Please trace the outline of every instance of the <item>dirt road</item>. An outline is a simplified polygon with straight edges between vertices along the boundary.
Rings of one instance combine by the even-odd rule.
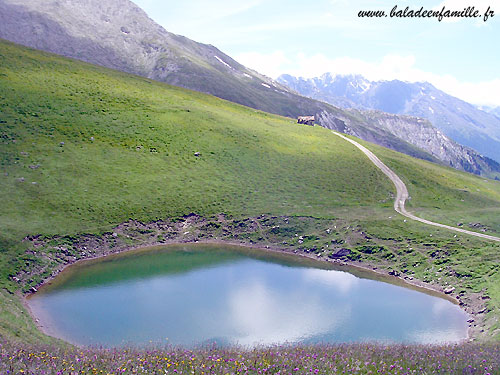
[[[479,233],[463,229],[442,224],[420,218],[408,212],[405,208],[405,203],[409,196],[408,191],[406,186],[397,174],[388,167],[376,156],[368,149],[357,142],[337,132],[331,131],[336,135],[355,145],[358,148],[394,183],[397,192],[394,204],[394,209],[402,215],[412,220],[418,221],[422,223],[470,235],[499,242],[500,242],[500,238],[495,236]]]

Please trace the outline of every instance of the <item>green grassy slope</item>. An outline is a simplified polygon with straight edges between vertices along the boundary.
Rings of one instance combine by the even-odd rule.
[[[360,154],[323,128],[298,126],[292,120],[259,112],[208,96],[155,82],[2,43],[0,53],[0,100],[2,133],[0,195],[2,202],[0,224],[4,237],[18,239],[33,233],[71,233],[96,230],[132,218],[147,220],[196,212],[205,215],[223,212],[231,214],[254,215],[263,212],[292,215],[332,215],[338,206],[375,206],[393,190],[389,181]]]
[[[207,216],[224,213],[243,218],[262,214],[298,216],[340,220],[346,226],[337,233],[353,251],[353,259],[385,264],[401,269],[416,262],[414,277],[437,279],[433,267],[441,263],[428,254],[428,246],[447,248],[451,273],[443,280],[458,281],[453,274],[458,267],[473,268],[475,274],[461,283],[464,290],[489,291],[493,314],[500,308],[500,291],[494,288],[493,278],[485,278],[498,262],[498,246],[462,236],[450,243],[453,234],[416,223],[406,223],[392,211],[393,185],[358,149],[323,128],[300,126],[293,120],[257,111],[202,94],[17,46],[0,40],[0,214],[0,286],[16,289],[9,277],[27,261],[23,255],[27,246],[22,240],[27,235],[71,235],[81,233],[101,233],[131,218],[145,222],[192,213]],[[409,183],[412,210],[423,215],[441,215],[452,222],[466,214],[479,216],[495,230],[500,231],[492,218],[500,203],[500,184],[458,172],[374,146],[370,146]],[[21,328],[6,317],[5,332],[19,331],[21,337],[35,326]],[[375,242],[387,247],[384,252],[366,251],[365,244]],[[354,227],[370,233],[373,238],[351,237]],[[3,306],[7,306],[4,295],[0,297]],[[468,186],[469,192],[465,197],[464,186]],[[403,250],[411,245],[415,250]]]
[[[400,176],[407,186],[411,197],[407,204],[407,208],[418,216],[453,226],[459,226],[478,231],[485,230],[489,233],[500,236],[500,182],[495,180],[479,178],[471,174],[458,171],[452,168],[446,168],[418,159],[413,159],[411,168],[408,167],[408,158],[404,155],[396,153],[375,145],[364,142],[365,146],[369,148],[374,152],[392,169]]]

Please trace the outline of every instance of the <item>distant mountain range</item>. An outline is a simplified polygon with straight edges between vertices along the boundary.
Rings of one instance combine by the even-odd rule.
[[[462,144],[468,146],[493,159],[500,163],[500,108],[487,108],[481,109],[435,88],[432,84],[426,82],[420,83],[410,83],[397,80],[389,81],[370,81],[359,75],[336,75],[327,73],[319,77],[309,79],[299,78],[288,75],[279,76],[278,81],[303,95],[323,101],[343,108],[374,109],[396,114],[403,114],[425,118],[449,137]]]
[[[455,143],[426,121],[412,117],[395,115],[371,111],[347,110],[300,95],[286,86],[245,67],[213,46],[199,43],[167,31],[148,17],[146,13],[129,0],[0,0],[0,37],[23,45],[150,78],[171,84],[214,95],[227,100],[257,109],[293,118],[302,115],[315,115],[319,125],[347,133],[410,155],[489,177],[500,176],[500,165],[468,148]]]
[[[479,106],[478,109],[494,115],[495,116],[500,119],[500,106],[496,107],[483,106]]]

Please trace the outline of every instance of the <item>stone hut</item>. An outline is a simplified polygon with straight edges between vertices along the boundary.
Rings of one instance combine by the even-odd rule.
[[[303,124],[307,125],[314,126],[315,117],[313,116],[299,116],[297,120],[298,125],[299,124]]]

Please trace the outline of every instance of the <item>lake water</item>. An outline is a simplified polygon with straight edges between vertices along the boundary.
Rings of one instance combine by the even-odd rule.
[[[425,343],[457,342],[466,337],[468,316],[456,305],[447,300],[418,291],[369,278],[372,274],[365,272],[348,273],[324,262],[315,262],[297,257],[236,247],[194,244],[171,246],[138,251],[74,265],[63,272],[50,284],[28,299],[31,310],[50,334],[76,344],[112,346],[127,345],[170,344],[188,346],[203,344],[238,344],[248,346],[284,343],[328,343],[362,341]]]

